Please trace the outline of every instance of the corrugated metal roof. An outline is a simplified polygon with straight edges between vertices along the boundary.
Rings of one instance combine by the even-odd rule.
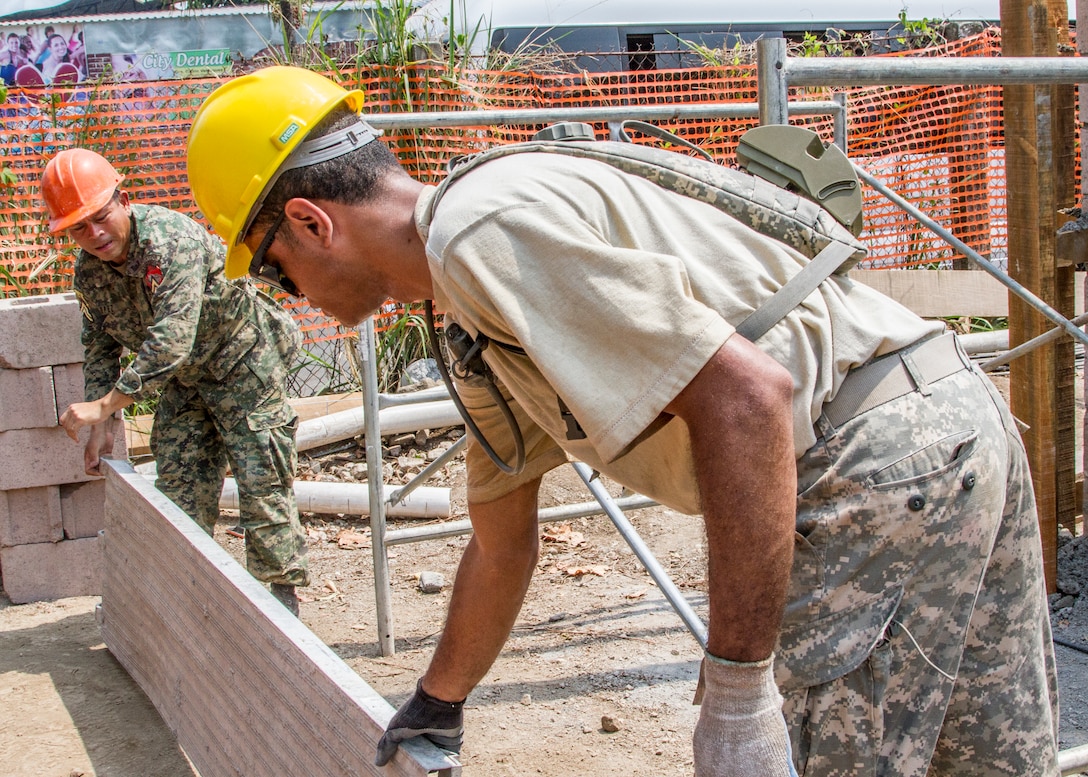
[[[197,15],[204,16],[231,16],[267,14],[269,6],[251,6],[247,7],[238,7],[203,9],[199,11],[156,11],[115,14],[106,14],[30,19],[21,19],[12,21],[0,20],[0,27],[18,26],[25,27],[30,23],[37,24],[51,23],[70,24],[78,24],[131,21],[153,19],[180,19],[191,18]]]
[[[47,23],[72,24],[82,24],[131,21],[158,19],[174,19],[181,20],[199,17],[268,15],[270,7],[266,4],[257,5],[209,8],[197,10],[164,10],[111,14],[102,14],[28,19],[24,18],[10,20],[0,19],[0,28],[13,27],[25,28],[29,24],[37,25]],[[372,0],[337,2],[328,0],[315,2],[308,6],[307,13],[317,10],[357,10],[373,8],[376,4]]]

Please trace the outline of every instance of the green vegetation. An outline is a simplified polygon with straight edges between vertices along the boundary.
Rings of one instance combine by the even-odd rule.
[[[879,38],[867,33],[847,33],[842,29],[829,28],[822,33],[805,31],[798,37],[789,35],[789,56],[802,57],[844,57],[869,55],[893,42],[902,48],[923,48],[940,45],[946,42],[943,31],[946,21],[926,18],[914,21],[908,17],[909,9],[905,7],[898,15],[899,24],[902,29],[893,39]],[[715,48],[677,38],[679,44],[701,57],[709,67],[724,68],[755,64],[755,44],[738,41],[730,46]]]
[[[1007,317],[995,317],[959,316],[957,317],[946,317],[942,318],[948,328],[959,334],[977,333],[999,331],[1008,329],[1009,325]]]
[[[408,305],[402,310],[376,323],[384,329],[378,333],[375,345],[378,370],[378,391],[385,393],[397,392],[401,376],[407,367],[415,361],[431,357],[422,302]],[[363,366],[358,350],[359,346],[358,337],[353,335],[347,355],[355,375],[356,385],[363,386]]]
[[[411,362],[431,357],[426,330],[426,324],[421,303],[406,306],[402,314],[395,318],[379,336],[376,345],[379,374],[379,391],[386,392],[396,391],[399,383],[399,377]]]
[[[924,18],[920,20],[912,20],[907,17],[908,9],[904,8],[898,15],[900,25],[903,29],[903,34],[896,38],[900,45],[908,45],[919,48],[941,45],[947,41],[941,31],[946,21]]]
[[[17,206],[15,195],[18,177],[12,169],[7,165],[5,160],[0,159],[0,208],[7,210],[14,210]],[[27,294],[26,290],[17,280],[6,264],[0,264],[0,298],[23,296]],[[4,237],[9,218],[5,213],[0,212],[0,246],[5,241]],[[8,93],[7,87],[0,83],[0,106],[7,101]]]

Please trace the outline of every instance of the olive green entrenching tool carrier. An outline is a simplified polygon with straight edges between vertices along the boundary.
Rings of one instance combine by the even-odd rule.
[[[451,160],[449,172],[431,203],[432,210],[455,179],[491,160],[519,153],[552,153],[595,160],[647,179],[667,189],[717,207],[750,228],[779,241],[812,259],[802,270],[736,327],[739,334],[754,342],[811,293],[821,282],[834,273],[844,274],[866,255],[866,249],[855,237],[861,232],[861,197],[859,181],[849,161],[836,146],[825,146],[814,131],[788,125],[771,125],[754,128],[741,137],[737,158],[747,171],[726,167],[704,158],[697,158],[660,148],[626,142],[594,140],[590,125],[564,122],[542,130],[530,141],[502,146]],[[685,146],[692,144],[640,121],[624,124]]]

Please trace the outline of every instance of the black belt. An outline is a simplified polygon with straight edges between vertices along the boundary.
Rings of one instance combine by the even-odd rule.
[[[946,334],[880,357],[850,371],[833,400],[823,405],[822,416],[834,427],[838,427],[856,416],[887,402],[915,391],[929,394],[928,385],[966,368],[969,360],[962,353],[953,334]]]

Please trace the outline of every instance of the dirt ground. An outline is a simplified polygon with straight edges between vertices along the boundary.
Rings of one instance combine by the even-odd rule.
[[[525,606],[503,654],[466,705],[466,736],[461,758],[468,776],[526,775],[603,777],[607,775],[691,775],[690,739],[698,708],[691,706],[701,649],[605,516],[596,516],[542,526],[541,560]],[[17,606],[0,596],[0,777],[180,777],[196,774],[152,706],[104,646],[94,620],[95,596]],[[430,540],[391,547],[389,561],[393,589],[396,654],[382,657],[378,648],[368,519],[331,515],[305,515],[314,584],[302,590],[301,620],[395,707],[408,697],[429,659],[442,625],[455,568],[467,538]],[[632,523],[701,617],[705,618],[705,551],[700,521],[658,507],[629,513]],[[1062,748],[1088,744],[1088,663],[1085,654],[1059,647],[1063,711]],[[542,506],[591,500],[572,468],[563,468],[546,478]],[[301,477],[351,479],[356,454],[349,450],[315,459],[304,454]],[[463,464],[456,459],[432,485],[452,486],[454,518],[464,517]],[[226,532],[234,515],[225,512],[215,537],[239,559],[243,543]],[[438,593],[423,593],[418,585],[421,573],[441,574],[446,586]],[[393,468],[416,464],[406,449]],[[392,528],[420,522],[398,520]]]

